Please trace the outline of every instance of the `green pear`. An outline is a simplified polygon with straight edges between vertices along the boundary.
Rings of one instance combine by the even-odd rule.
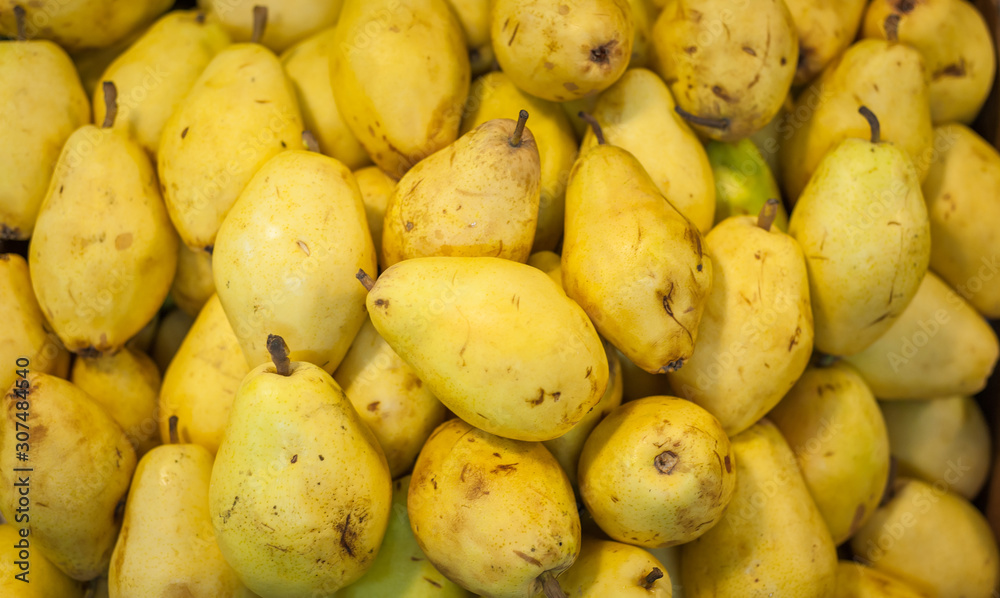
[[[132,0],[61,0],[54,3],[27,2],[30,7],[37,7],[37,11],[29,13],[25,25],[25,32],[28,38],[51,40],[69,52],[108,46],[125,37],[135,29],[143,27],[165,12],[175,3],[171,0],[147,0],[139,2]],[[14,37],[18,30],[13,8],[22,4],[19,0],[0,0],[0,35]]]
[[[30,530],[29,544],[72,579],[83,581],[96,577],[107,568],[121,524],[121,512],[136,462],[135,452],[121,428],[99,404],[72,383],[42,372],[18,373],[18,379],[7,392],[8,402],[0,427],[0,511],[6,521],[27,525]]]
[[[842,561],[838,562],[837,573],[837,587],[836,598],[925,598],[924,594],[918,592],[905,583],[878,570],[853,561]]]
[[[20,598],[83,598],[85,594],[81,583],[70,578],[40,553],[30,551],[33,540],[30,527],[17,527],[12,523],[2,523],[0,527],[0,542],[6,549],[0,555],[0,593],[5,596]],[[23,558],[26,553],[27,559]]]
[[[758,215],[770,198],[779,200],[774,226],[785,233],[788,228],[788,212],[780,201],[781,194],[770,167],[757,145],[750,139],[745,139],[735,143],[727,143],[711,140],[706,144],[705,149],[712,170],[715,189],[715,209],[714,222],[715,226],[730,216]]]
[[[244,378],[233,404],[228,426],[213,467],[208,499],[213,526],[223,555],[249,589],[268,598],[288,598],[309,595],[330,595],[361,577],[374,561],[390,515],[392,487],[386,460],[373,434],[361,420],[339,386],[324,370],[308,362],[289,362],[287,346],[279,335],[268,337],[274,362],[257,366]]]
[[[672,598],[671,580],[664,565],[646,550],[632,545],[583,536],[579,557],[570,568],[559,577],[559,583],[568,598],[605,598],[613,596],[617,598]]]
[[[492,70],[494,58],[491,42],[491,7],[493,0],[446,0],[461,23],[464,32],[467,45],[471,72],[475,76]]]
[[[209,252],[198,250],[193,250],[183,243],[178,243],[177,267],[174,279],[170,290],[170,295],[178,307],[192,317],[196,317],[209,298],[216,293],[212,270],[212,257]]]
[[[808,83],[825,68],[828,63],[844,51],[855,40],[868,0],[837,0],[833,2],[822,0],[784,0],[792,16],[799,39],[799,57],[794,82],[796,86]]]
[[[253,17],[253,8],[258,5],[265,6],[268,11],[268,25],[258,41],[275,52],[282,52],[296,43],[336,24],[343,3],[342,0],[328,0],[321,2],[309,0],[198,0],[197,5],[208,13],[210,18],[219,22],[237,42],[246,42],[253,39],[255,23]]]
[[[384,269],[384,261],[381,255],[382,247],[382,232],[385,214],[388,206],[389,200],[395,189],[397,182],[376,166],[369,166],[353,172],[354,176],[360,190],[365,208],[366,217],[378,259],[379,266]]]

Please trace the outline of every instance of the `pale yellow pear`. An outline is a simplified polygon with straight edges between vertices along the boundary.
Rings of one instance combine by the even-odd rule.
[[[487,256],[525,262],[530,254],[538,218],[540,195],[540,163],[535,138],[523,124],[528,114],[522,111],[520,120],[494,119],[476,127],[445,148],[421,161],[401,178],[389,200],[382,229],[382,267],[388,267],[400,261],[417,257],[442,256],[474,257]]]
[[[162,17],[110,64],[101,77],[101,81],[112,81],[118,89],[118,113],[113,127],[127,134],[152,156],[156,156],[165,123],[181,104],[190,89],[214,56],[231,42],[219,25],[206,22],[203,14],[193,11],[174,11]],[[94,121],[100,124],[105,119],[106,109],[102,89],[98,86],[92,93]]]
[[[861,373],[878,399],[932,399],[955,395],[973,395],[984,388],[1000,356],[1000,343],[995,332],[981,315],[944,282],[929,271],[921,283],[913,300],[889,329],[865,350],[846,358]]]
[[[53,41],[70,53],[86,49],[109,46],[138,28],[143,27],[168,10],[173,4],[172,0],[62,0],[54,3],[27,3],[29,8],[25,29],[28,39],[44,39]],[[13,8],[22,5],[21,0],[0,0],[0,35],[14,37],[17,32]]]
[[[802,475],[834,541],[838,545],[848,538],[872,516],[882,496],[889,473],[890,450],[885,421],[874,397],[862,378],[851,366],[842,363],[823,368],[812,367],[806,370],[796,384],[768,416],[781,431],[795,455]]]
[[[789,598],[832,598],[835,594],[837,554],[829,532],[796,465],[793,453],[777,428],[765,418],[732,439],[736,479],[735,492],[723,519],[702,537],[682,546],[681,569],[684,594],[689,598],[764,598],[778,595]]]
[[[559,583],[568,598],[604,598],[612,596],[620,598],[671,598],[673,594],[671,580],[664,565],[646,550],[632,545],[583,536],[580,553],[574,564],[559,577]]]
[[[397,478],[410,470],[421,448],[434,429],[446,419],[446,409],[423,383],[414,370],[394,352],[373,326],[370,319],[366,319],[343,360],[333,375],[357,411],[360,417],[372,430],[386,456],[391,476]]]
[[[561,256],[555,252],[546,250],[533,253],[528,258],[527,264],[544,272],[562,289]]]
[[[359,269],[375,272],[376,259],[360,192],[348,167],[333,158],[301,149],[280,154],[264,165],[248,184],[221,227],[213,254],[213,273],[219,297],[251,369],[270,360],[266,343],[269,334],[279,334],[293,347],[292,359],[311,362],[329,372],[335,371],[365,319],[365,290],[353,277]]]
[[[381,254],[382,248],[382,233],[385,215],[389,200],[396,187],[397,182],[376,166],[369,166],[353,172],[354,176],[360,190],[365,208],[366,217],[380,267],[384,267]]]
[[[445,0],[344,0],[330,58],[331,80],[338,109],[348,126],[378,166],[397,180],[418,162],[454,141],[457,137],[464,103],[469,90],[470,68],[462,27]]]
[[[2,523],[0,527],[0,543],[8,549],[0,553],[0,593],[5,596],[20,598],[84,598],[84,588],[81,583],[68,577],[45,557],[36,551],[31,551],[33,539],[30,528],[18,526],[12,523]],[[22,548],[26,551],[27,559],[22,559]]]
[[[506,439],[484,432],[456,418],[442,424],[427,441],[415,465],[408,493],[407,510],[416,540],[432,564],[448,578],[469,591],[496,598],[531,598],[542,589],[543,583],[570,567],[580,551],[581,528],[572,487],[556,460],[541,443]]]
[[[267,25],[259,42],[276,52],[281,52],[298,42],[320,31],[336,24],[343,3],[342,0],[324,0],[318,2],[314,0],[198,0],[198,6],[209,13],[210,19],[218,21],[237,42],[246,42],[252,39],[254,27],[253,8],[258,5],[266,7],[268,12]]]
[[[165,373],[194,322],[194,318],[184,311],[174,308],[169,311],[163,316],[157,329],[149,353],[161,373]]]
[[[411,365],[428,390],[459,417],[488,432],[521,440],[550,440],[570,431],[600,399],[608,384],[608,362],[599,336],[583,310],[564,294],[544,272],[523,264],[498,258],[429,257],[406,260],[384,271],[367,296],[367,308],[376,329],[402,359]]]
[[[530,113],[529,128],[535,139],[540,162],[540,196],[537,224],[532,251],[553,250],[563,232],[565,191],[569,172],[577,156],[577,144],[568,118],[559,105],[525,93],[516,86],[508,75],[500,71],[494,71],[475,80],[470,89],[466,112],[462,119],[461,130],[463,134],[490,120],[498,118],[511,118],[523,109]]]
[[[447,0],[462,26],[467,44],[471,71],[474,76],[491,70],[494,62],[490,28],[491,22],[491,7],[494,0]]]
[[[716,204],[715,187],[711,166],[704,148],[698,138],[684,120],[675,111],[674,99],[666,84],[652,71],[645,69],[630,69],[614,85],[601,94],[592,114],[601,126],[606,142],[626,150],[638,160],[670,203],[705,234],[712,228]],[[592,129],[586,133],[581,146],[581,153],[599,143]]]
[[[878,570],[853,561],[843,561],[838,562],[837,573],[837,587],[836,598],[926,598],[926,595],[918,592],[905,583]]]
[[[215,293],[215,289],[212,268],[212,255],[205,250],[193,250],[183,243],[178,243],[177,270],[170,290],[170,294],[178,308],[195,318],[209,298]]]
[[[121,523],[121,511],[136,462],[135,452],[121,428],[99,404],[72,383],[43,373],[30,372],[6,393],[7,404],[0,427],[0,512],[8,522],[29,523],[31,552],[43,555],[72,579],[83,581],[98,577],[108,566]],[[21,500],[20,488],[29,488],[30,497],[26,511]],[[27,440],[17,437],[18,431],[27,432]],[[14,468],[31,468],[26,473]]]
[[[809,82],[824,69],[827,64],[847,48],[855,39],[867,4],[866,0],[784,0],[792,16],[799,41],[799,58],[794,80],[794,85],[801,85]]]

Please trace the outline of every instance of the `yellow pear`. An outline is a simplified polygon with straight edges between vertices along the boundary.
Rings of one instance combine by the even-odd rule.
[[[670,203],[704,233],[712,228],[716,201],[712,169],[703,146],[689,126],[674,110],[674,100],[666,84],[654,73],[646,69],[631,69],[601,95],[591,114],[600,123],[606,142],[626,150],[636,157]],[[582,153],[598,143],[595,133],[591,128],[586,134],[580,147]]]
[[[61,0],[54,3],[26,3],[31,7],[38,7],[35,11],[29,13],[25,25],[26,38],[33,39],[39,38],[53,41],[69,52],[76,52],[84,49],[105,47],[128,35],[133,30],[144,26],[166,11],[175,3],[171,0],[146,0],[138,2],[131,0]],[[14,37],[17,31],[13,8],[22,4],[19,0],[0,0],[0,35]]]
[[[587,122],[579,116],[581,112],[588,114],[592,113],[600,96],[598,93],[573,100],[566,101],[558,104],[568,118],[578,141],[582,141],[589,126]]]
[[[540,198],[537,224],[532,251],[553,250],[563,233],[565,191],[569,172],[577,156],[577,146],[571,124],[559,105],[525,93],[516,86],[508,75],[500,71],[494,71],[475,80],[470,89],[466,112],[462,121],[461,130],[463,134],[490,120],[498,118],[510,118],[523,108],[530,113],[530,130],[536,140],[540,163]]]
[[[157,312],[146,324],[141,330],[126,343],[126,347],[149,354],[160,322],[160,312]]]
[[[151,26],[140,38],[113,61],[103,73],[101,80],[114,82],[118,90],[118,113],[113,126],[131,137],[152,156],[156,156],[165,123],[180,105],[199,76],[215,55],[231,42],[219,24],[207,23],[204,15],[195,11],[175,11],[167,14]],[[101,88],[93,91],[93,109],[95,122],[103,122],[107,110]]]
[[[148,26],[141,26],[119,40],[108,46],[73,52],[71,58],[76,67],[84,90],[89,98],[101,85],[101,77],[114,60],[125,51],[148,30]]]
[[[182,310],[174,308],[167,312],[163,317],[158,327],[149,353],[161,373],[165,373],[173,358],[179,349],[188,332],[193,325],[194,318]]]
[[[177,269],[170,291],[171,296],[179,309],[195,318],[206,302],[215,292],[214,282],[212,270],[212,254],[202,250],[193,250],[183,243],[178,243]]]
[[[501,438],[475,428],[457,418],[442,424],[429,438],[416,462],[409,488],[407,510],[417,542],[432,564],[450,580],[470,591],[496,598],[530,598],[547,586],[556,583],[554,577],[571,566],[580,550],[581,534],[580,522],[571,485],[557,462],[542,444]]]
[[[308,0],[198,0],[198,6],[209,13],[210,18],[219,22],[237,42],[246,42],[252,39],[254,31],[253,8],[258,5],[265,6],[268,11],[268,23],[259,42],[277,53],[283,51],[299,41],[336,24],[343,0],[326,0],[319,2]]]
[[[654,395],[674,395],[673,390],[666,375],[660,374],[650,374],[632,362],[616,348],[615,353],[621,363],[622,370],[623,402],[626,402]]]
[[[794,80],[795,86],[808,83],[825,68],[827,64],[846,49],[855,39],[867,4],[867,0],[836,0],[832,2],[821,0],[784,0],[793,19],[799,40],[799,57]]]
[[[544,272],[562,289],[561,256],[553,251],[540,251],[530,255],[528,259],[527,264]]]
[[[669,580],[672,587],[672,594],[670,598],[685,598],[684,588],[681,583],[680,566],[680,562],[681,546],[674,546],[651,549],[645,549],[664,565],[663,573]]]
[[[645,549],[626,544],[583,536],[579,557],[559,578],[559,583],[568,598],[672,598],[671,580],[664,565]]]
[[[838,563],[837,572],[837,587],[836,598],[926,598],[924,594],[918,592],[905,583],[878,570],[856,562],[843,560]]]
[[[628,68],[643,68],[649,66],[653,58],[652,29],[659,12],[654,10],[649,0],[629,0],[633,25],[633,35],[632,52]]]
[[[600,338],[581,307],[567,297],[546,274],[530,266],[498,258],[429,257],[405,260],[384,271],[367,296],[367,308],[375,328],[399,356],[411,366],[428,389],[457,416],[488,432],[513,439],[540,441],[559,437],[574,427],[601,398],[608,383],[608,362]]]
[[[344,0],[330,55],[331,80],[340,114],[376,164],[396,180],[418,162],[457,139],[462,110],[469,89],[470,67],[462,27],[445,0]]]
[[[100,128],[88,124],[73,133],[63,148],[48,191],[42,203],[29,250],[29,263],[33,288],[50,325],[70,351],[91,355],[117,351],[151,319],[167,295],[176,267],[177,240],[157,185],[155,170],[141,147],[111,127],[115,119],[113,109]],[[114,84],[103,85],[109,99],[115,95]]]
[[[9,523],[2,523],[0,527],[0,542],[6,549],[0,555],[0,593],[5,596],[17,598],[84,598],[84,589],[81,583],[70,578],[54,565],[44,555],[32,550],[33,539],[30,527],[22,527]]]
[[[360,192],[348,168],[334,158],[297,149],[282,153],[265,164],[247,185],[219,230],[213,257],[213,273],[219,297],[251,368],[270,361],[265,339],[272,333],[280,335],[295,347],[291,358],[312,363],[331,373],[341,361],[365,319],[365,291],[353,277],[359,268],[375,272],[376,259]]]
[[[383,225],[382,266],[388,267],[400,261],[417,257],[442,256],[476,257],[489,255],[525,263],[531,252],[539,210],[540,186],[540,161],[535,139],[525,125],[529,114],[522,109],[519,120],[495,119],[478,126],[447,147],[421,161],[401,178],[388,202]]]
[[[995,332],[981,315],[944,282],[929,271],[922,281],[914,298],[893,325],[865,350],[845,358],[861,373],[878,399],[932,399],[954,395],[973,395],[984,388],[1000,356],[1000,343]]]
[[[382,247],[382,232],[384,220],[390,197],[395,189],[397,182],[376,166],[369,166],[353,172],[354,176],[360,190],[365,208],[366,217],[378,259],[379,266],[384,268],[384,260],[381,255]]]
[[[490,32],[491,18],[491,7],[493,0],[447,0],[462,26],[468,48],[468,52],[471,71],[474,76],[492,70],[494,58],[491,42]]]
[[[134,450],[120,427],[100,405],[72,383],[43,373],[31,372],[18,379],[6,395],[8,401],[0,427],[0,510],[6,521],[27,526],[30,530],[30,544],[68,576],[81,582],[96,577],[108,566],[121,523],[121,512],[136,462]]]

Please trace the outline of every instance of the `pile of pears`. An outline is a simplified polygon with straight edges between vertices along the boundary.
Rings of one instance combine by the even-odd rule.
[[[15,598],[459,598],[757,598],[988,598],[1000,591],[1000,475],[994,472],[989,519],[978,507],[993,469],[1000,469],[981,397],[1000,355],[994,321],[1000,312],[1000,152],[971,127],[994,87],[997,52],[987,20],[966,0],[197,0],[65,0],[45,3],[0,0],[0,386],[0,596]]]

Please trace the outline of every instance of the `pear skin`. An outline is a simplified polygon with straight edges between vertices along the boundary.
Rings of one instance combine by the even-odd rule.
[[[30,553],[29,569],[25,572],[17,562],[19,558],[18,544],[26,542],[29,547],[32,541],[30,527],[16,527],[11,523],[2,523],[0,527],[0,542],[9,549],[0,554],[0,591],[5,596],[14,596],[18,598],[50,598],[56,596],[63,598],[84,598],[83,585],[67,576],[39,552]]]
[[[735,143],[726,143],[710,140],[705,147],[714,178],[716,206],[714,220],[714,226],[731,216],[758,215],[768,199],[779,199],[774,226],[786,233],[788,228],[788,214],[786,208],[780,201],[781,193],[770,167],[763,154],[752,139],[745,139]]]
[[[842,561],[838,562],[837,575],[837,587],[836,598],[926,598],[924,594],[918,592],[905,583],[878,570],[853,561]]]
[[[252,39],[254,27],[253,7],[258,4],[264,4],[268,9],[268,22],[259,42],[276,52],[282,52],[297,42],[336,24],[343,2],[339,0],[316,2],[308,0],[268,0],[265,4],[255,0],[198,0],[198,6],[209,14],[209,18],[218,22],[237,42],[247,42]]]
[[[211,296],[215,294],[215,289],[212,268],[212,255],[206,251],[200,250],[193,250],[183,243],[179,243],[176,274],[171,287],[170,294],[178,308],[195,318]]]
[[[26,34],[29,39],[39,38],[53,41],[69,52],[108,46],[125,37],[134,30],[143,27],[168,10],[174,3],[170,0],[151,0],[140,2],[128,0],[111,0],[107,1],[74,1],[58,2],[52,5],[29,4],[28,18],[26,24]],[[17,32],[13,8],[21,3],[14,0],[1,0],[0,5],[0,35],[14,38]],[[30,9],[40,7],[34,12]]]
[[[182,310],[175,308],[166,312],[157,328],[149,353],[161,373],[165,373],[194,322],[194,318]]]
[[[672,598],[671,580],[664,565],[647,551],[635,546],[618,542],[602,540],[584,536],[582,542],[580,553],[573,565],[559,577],[559,583],[568,598],[603,598],[613,596],[619,598]]]
[[[540,251],[530,255],[527,264],[544,272],[562,289],[561,256],[555,252],[549,251]]]
[[[799,58],[794,80],[796,86],[808,83],[825,68],[827,64],[846,49],[855,40],[867,4],[866,0],[838,0],[831,2],[820,0],[784,0],[794,21],[799,41]]]
[[[628,68],[645,68],[649,66],[653,58],[652,29],[659,11],[653,9],[649,0],[629,0],[633,25],[633,39],[631,56]]]
[[[447,0],[462,26],[467,44],[471,71],[474,76],[490,71],[493,67],[494,57],[491,42],[491,10],[492,0]]]

